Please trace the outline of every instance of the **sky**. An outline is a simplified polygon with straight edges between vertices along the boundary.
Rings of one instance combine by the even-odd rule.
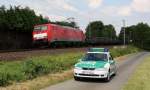
[[[150,0],[0,0],[0,6],[3,5],[4,5],[7,7],[11,6],[10,5],[14,6],[22,5],[20,6],[25,7],[27,6],[34,10],[35,11],[37,15],[41,14],[45,17],[50,17],[48,18],[52,21],[62,21],[67,20],[67,18],[73,17],[75,21],[76,21],[80,28],[84,30],[90,21],[91,22],[96,20],[101,20],[105,25],[110,24],[114,25],[116,30],[117,34],[120,32],[120,28],[123,26],[123,22],[121,21],[125,20],[126,22],[126,26],[134,25],[140,22],[148,23],[150,26]]]

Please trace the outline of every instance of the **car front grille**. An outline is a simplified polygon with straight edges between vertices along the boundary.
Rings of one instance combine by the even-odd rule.
[[[94,74],[80,74],[78,75],[85,76],[98,76],[100,75]]]
[[[95,68],[81,68],[84,70],[95,70]]]

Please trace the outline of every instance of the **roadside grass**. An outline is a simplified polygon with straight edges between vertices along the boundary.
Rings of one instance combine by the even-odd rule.
[[[111,53],[113,57],[117,57],[122,56],[127,54],[134,53],[142,50],[133,46],[124,46],[126,47],[122,46],[122,47],[118,47],[111,49],[110,50]]]
[[[73,67],[73,66],[77,61],[83,54],[83,53],[78,52],[80,53],[71,53],[56,55],[51,56],[51,55],[32,57],[28,58],[24,61],[5,62],[0,62],[0,86],[6,86],[12,84],[14,82],[21,82],[27,80],[31,80],[39,76],[61,72],[69,69]]]
[[[6,87],[1,87],[0,90],[41,90],[39,89],[44,88],[54,84],[62,82],[72,78],[73,77],[73,73],[72,73],[73,71],[71,70],[73,69],[69,70],[59,73],[44,75],[31,80],[27,80],[26,82],[17,83],[13,83],[13,84]]]
[[[25,60],[21,61],[7,62],[1,61],[0,64],[0,86],[2,86],[4,88],[10,87],[17,84],[17,86],[25,82],[27,82],[27,86],[24,84],[22,84],[26,86],[26,88],[29,87],[31,88],[29,89],[36,90],[52,84],[69,79],[72,77],[72,71],[71,73],[66,75],[67,74],[63,71],[67,71],[70,70],[77,61],[82,57],[84,53],[82,52],[74,53],[68,53],[57,55],[53,55],[39,56],[27,58]],[[139,49],[131,46],[129,46],[125,48],[120,47],[116,48],[113,48],[109,51],[111,51],[113,56],[116,57],[132,53],[135,53],[139,51]],[[43,81],[40,80],[42,77],[46,79],[42,79]],[[59,78],[59,75],[61,75],[61,78]],[[48,80],[47,82],[44,81]],[[52,76],[50,75],[54,75],[54,76]],[[38,82],[43,82],[41,83]],[[55,75],[56,74],[56,77]]]
[[[150,90],[150,55],[149,57],[145,59],[143,63],[141,63],[132,76],[129,80],[127,84],[126,84],[122,90]]]

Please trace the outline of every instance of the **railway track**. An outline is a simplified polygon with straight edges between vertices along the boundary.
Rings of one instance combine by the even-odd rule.
[[[77,52],[82,52],[86,51],[89,47],[78,47],[74,48],[68,47],[70,48],[42,48],[38,49],[40,48],[36,49],[38,48],[30,49],[15,50],[5,51],[0,51],[0,61],[10,61],[23,60],[25,58],[35,56],[49,55],[53,55],[66,53]],[[102,47],[111,48],[115,45],[110,45],[112,46],[94,46],[97,47]]]

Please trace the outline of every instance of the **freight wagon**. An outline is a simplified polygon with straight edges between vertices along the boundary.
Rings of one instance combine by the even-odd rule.
[[[37,25],[35,26],[32,34],[33,34],[33,44],[41,44],[56,45],[66,45],[71,44],[71,45],[75,44],[79,44],[84,42],[85,40],[85,36],[82,30],[81,30],[77,28],[73,28],[65,26],[62,26],[54,24],[43,24],[41,25]]]
[[[88,45],[117,45],[121,44],[119,40],[115,38],[113,39],[105,37],[93,37],[95,38],[92,37],[87,39],[86,37],[86,43],[87,41]]]

